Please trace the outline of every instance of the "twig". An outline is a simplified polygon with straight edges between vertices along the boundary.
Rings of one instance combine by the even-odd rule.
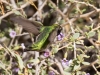
[[[72,25],[72,21],[71,23],[67,17],[67,20],[69,23],[71,30],[73,34],[75,33],[73,28]],[[74,58],[76,58],[76,45],[74,40],[73,44],[74,50]]]
[[[87,69],[93,65],[97,64],[97,63],[99,60],[98,59],[90,63],[90,65],[85,65],[80,67],[81,70]]]
[[[71,3],[68,9],[67,8],[66,17],[69,17],[69,15],[72,10],[76,4],[77,3]]]
[[[28,3],[26,3],[21,6],[19,7],[21,8],[12,9],[12,11],[8,12],[4,15],[0,17],[0,21],[1,20],[6,17],[14,13],[15,10],[20,10],[24,8],[30,4]]]
[[[4,47],[5,52],[6,52],[13,57],[15,57],[14,52],[9,49],[5,44],[1,42],[0,44]]]
[[[39,65],[37,64],[36,63],[35,68],[36,70],[35,75],[39,75],[39,71],[38,73],[39,69]],[[35,51],[35,59],[38,59],[39,55],[39,52]]]
[[[57,74],[55,75],[60,75],[60,73],[58,71],[51,67],[49,67],[49,70],[51,70]]]
[[[29,35],[29,33],[24,33],[16,35],[16,37],[24,36],[25,35]]]
[[[22,27],[17,25],[16,28],[20,29],[16,31],[19,31],[18,34],[21,34],[23,29]],[[15,42],[15,45],[19,44],[18,43],[19,37],[18,37]]]
[[[43,60],[42,60],[38,67],[40,68],[38,69],[41,70],[40,69],[42,66],[43,65],[48,65],[45,63],[45,59]],[[40,75],[40,70],[39,72],[39,75]]]
[[[12,7],[12,5],[5,0],[1,0],[2,2]]]
[[[10,0],[12,5],[12,7],[16,9],[17,7],[17,6],[15,2],[15,0]]]
[[[13,38],[12,38],[10,43],[8,47],[11,47],[14,41],[15,37]]]
[[[37,10],[42,10],[45,5],[46,5],[47,1],[48,0],[44,0],[46,1],[42,4],[42,6]],[[31,17],[35,17],[38,13],[38,11],[37,12]],[[32,18],[28,18],[31,20],[32,20]]]
[[[58,48],[58,50],[60,50],[67,47],[73,43],[71,42],[66,45],[62,47]]]
[[[100,75],[99,71],[98,71],[94,65],[92,64],[93,69],[95,70],[98,75]]]
[[[56,64],[59,69],[61,73],[61,75],[64,75],[64,71],[62,67],[60,62],[56,59],[55,58],[56,63],[55,61],[55,66]]]
[[[84,5],[92,7],[94,9],[96,9],[94,10],[98,12],[98,9],[93,5],[85,2],[75,1],[74,0],[75,3],[84,4]]]
[[[97,27],[91,30],[91,31],[95,31],[99,29],[100,27],[100,23],[98,23]]]
[[[38,10],[39,14],[37,15],[37,19],[38,21],[42,21],[42,10]],[[38,0],[38,8],[40,8],[43,3],[43,0]]]
[[[60,75],[60,73],[52,67],[50,65],[49,70],[51,70],[57,74],[55,75]],[[47,63],[45,63],[45,60],[42,60],[39,66],[39,68],[43,65],[47,66]]]
[[[67,20],[65,15],[64,15],[60,9],[58,9],[58,7],[50,0],[48,0],[55,8],[58,13],[66,20]]]

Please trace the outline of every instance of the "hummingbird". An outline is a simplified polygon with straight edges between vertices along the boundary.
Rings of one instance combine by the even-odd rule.
[[[61,28],[58,24],[54,24],[50,26],[43,26],[42,23],[40,23],[36,21],[32,21],[32,22],[26,19],[19,16],[15,17],[11,17],[10,20],[15,23],[17,23],[17,24],[22,26],[24,30],[28,31],[27,32],[31,33],[36,36],[37,36],[37,38],[35,42],[31,45],[31,49],[36,51],[40,51],[44,44],[46,43],[46,42],[48,38],[49,42],[53,42],[55,36],[56,36],[60,33],[61,29]]]

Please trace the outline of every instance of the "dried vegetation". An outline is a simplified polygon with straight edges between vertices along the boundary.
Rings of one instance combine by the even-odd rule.
[[[0,0],[0,75],[100,75],[100,22],[100,0]]]

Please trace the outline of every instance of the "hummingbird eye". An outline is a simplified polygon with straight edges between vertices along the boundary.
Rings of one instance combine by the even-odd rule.
[[[59,26],[57,31],[57,35],[59,35],[61,33],[62,29],[62,28],[63,27]]]

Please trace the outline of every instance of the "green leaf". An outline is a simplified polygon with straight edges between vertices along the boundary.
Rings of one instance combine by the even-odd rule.
[[[0,25],[1,23],[1,18],[0,20]]]
[[[83,55],[83,57],[88,58],[91,56]]]
[[[9,11],[11,9],[10,6],[6,6],[6,7]]]
[[[18,2],[18,5],[22,5],[23,4],[22,0],[21,2]]]
[[[61,9],[63,9],[65,6],[65,2],[64,2],[61,0],[60,0],[59,7]]]
[[[11,75],[7,69],[6,70],[6,66],[7,65],[3,64],[4,63],[0,61],[0,70],[1,68],[6,71],[7,75]]]
[[[72,73],[68,72],[64,72],[64,75],[72,75]]]
[[[0,63],[0,68],[4,69],[5,71],[5,65],[2,63]]]
[[[98,61],[99,65],[100,63],[100,55],[97,55]]]
[[[53,48],[52,50],[53,54],[57,53],[58,52],[58,48]]]
[[[61,24],[65,23],[65,20],[61,20],[60,19],[59,24]]]
[[[82,62],[82,64],[86,65],[90,65],[90,63],[88,62]]]
[[[84,9],[80,12],[84,13],[86,10],[87,9]]]
[[[42,75],[47,75],[46,72],[46,70],[42,69],[41,74]]]
[[[87,35],[88,35],[88,39],[89,38],[95,35],[95,32],[94,31],[90,31]]]
[[[73,38],[73,39],[77,39],[80,35],[80,33],[74,33]]]
[[[35,64],[37,64],[41,61],[38,59],[33,59],[28,62],[31,62]]]
[[[70,66],[66,66],[64,70],[64,71],[68,72],[72,71],[72,67]]]
[[[19,11],[15,10],[14,9],[14,13],[17,15],[22,15]]]
[[[16,46],[12,49],[14,50],[18,50],[20,47],[21,46]]]
[[[47,5],[53,9],[55,7],[50,3]]]
[[[58,52],[59,45],[52,45],[52,53],[54,54]]]
[[[81,55],[77,55],[77,57],[79,61],[80,62],[84,61],[83,56]]]
[[[98,41],[100,41],[100,30],[98,30]]]
[[[73,71],[75,71],[79,69],[80,67],[80,65],[75,65],[73,69]]]
[[[86,75],[86,73],[82,71],[78,71],[77,70],[76,75]]]
[[[15,54],[16,57],[18,62],[19,68],[22,70],[24,67],[24,65],[21,57],[19,56],[21,55]]]
[[[85,29],[87,30],[91,30],[91,26],[85,25]]]

